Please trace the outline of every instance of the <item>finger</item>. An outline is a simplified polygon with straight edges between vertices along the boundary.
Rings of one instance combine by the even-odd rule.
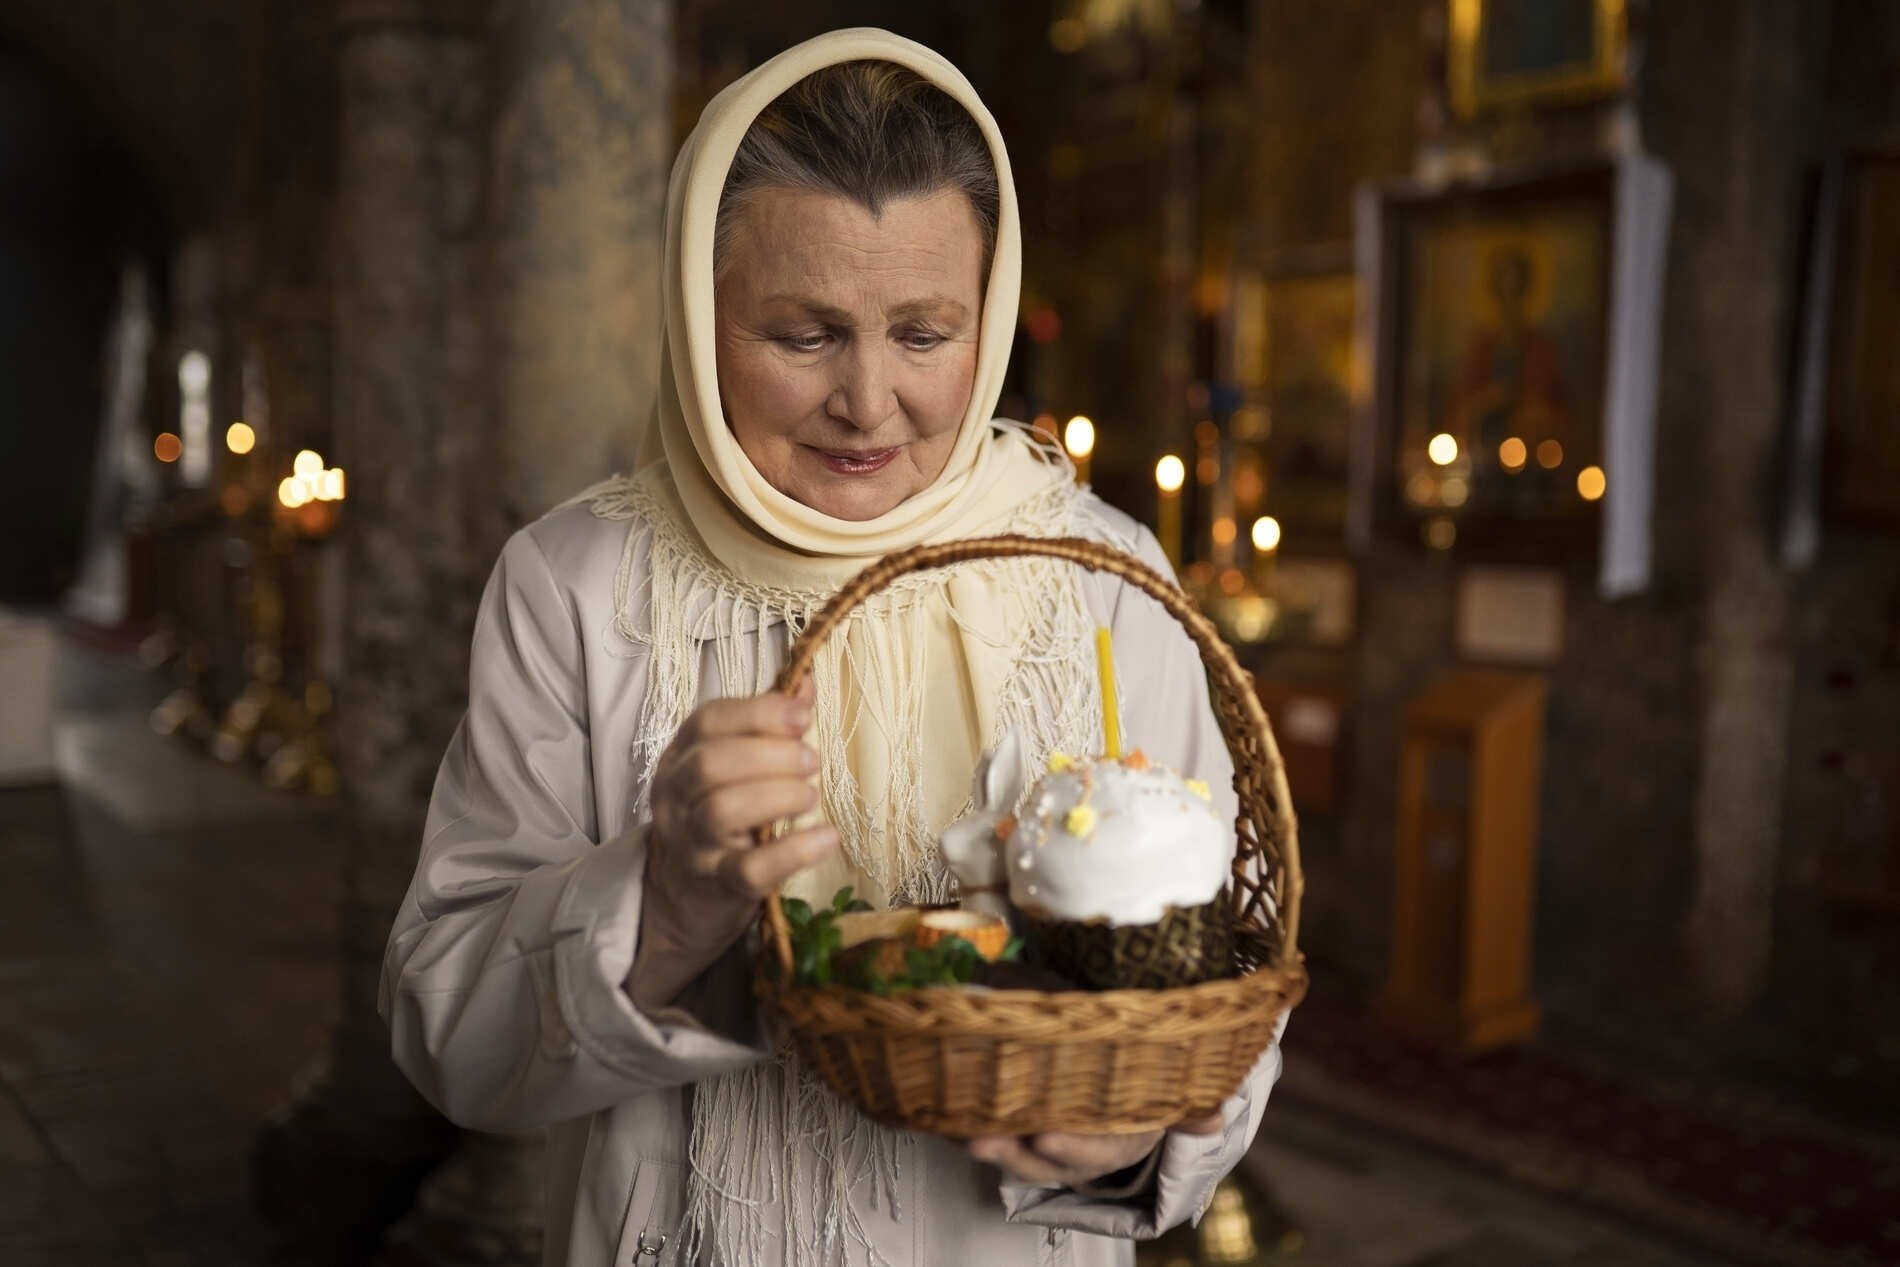
[[[742,735],[765,735],[797,738],[810,725],[811,702],[788,697],[777,692],[768,692],[759,696],[708,701],[696,710],[681,729],[675,744],[687,746],[712,739]]]
[[[967,1147],[972,1157],[979,1161],[996,1166],[1020,1181],[1033,1184],[1065,1185],[1070,1177],[1063,1169],[1038,1156],[1015,1137],[996,1136],[972,1139]]]
[[[1188,1120],[1175,1124],[1170,1130],[1177,1133],[1200,1136],[1221,1134],[1225,1128],[1224,1115],[1218,1110],[1206,1117]]]
[[[803,779],[818,771],[818,753],[795,739],[746,736],[699,741],[679,757],[674,774],[689,799],[700,800],[711,790],[734,784],[784,778]]]
[[[1121,1135],[1091,1135],[1062,1132],[1045,1132],[1030,1139],[1030,1148],[1042,1159],[1069,1172],[1093,1175],[1105,1174],[1129,1166],[1145,1157],[1161,1139],[1161,1131]]]
[[[838,840],[836,830],[826,823],[778,838],[767,845],[743,847],[725,851],[717,874],[730,889],[746,896],[760,898],[779,888],[796,873],[821,861],[835,850]]]
[[[698,807],[695,815],[708,837],[741,837],[759,827],[802,814],[816,806],[818,799],[816,787],[808,780],[795,778],[766,780],[728,785],[708,793]]]

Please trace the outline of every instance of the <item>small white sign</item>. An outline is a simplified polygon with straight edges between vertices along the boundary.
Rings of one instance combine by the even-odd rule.
[[[1464,660],[1518,666],[1548,666],[1560,659],[1564,648],[1565,588],[1563,573],[1551,568],[1501,567],[1469,567],[1462,572],[1458,587],[1455,641],[1457,654]]]

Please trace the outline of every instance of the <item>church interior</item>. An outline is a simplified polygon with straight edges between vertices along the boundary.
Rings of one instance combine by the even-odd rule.
[[[469,638],[483,586],[509,534],[635,460],[659,376],[661,225],[672,157],[713,94],[778,51],[832,28],[878,25],[937,49],[972,81],[1008,139],[1022,219],[1023,297],[1000,414],[1033,426],[1103,498],[1153,530],[1192,602],[1233,649],[1273,727],[1297,818],[1308,992],[1285,1029],[1284,1070],[1251,1151],[1200,1219],[1137,1248],[1141,1266],[1531,1267],[1900,1264],[1900,181],[1900,6],[1885,0],[828,0],[786,9],[715,0],[8,0],[0,6],[0,1041],[0,1264],[152,1267],[525,1264],[541,1262],[541,1142],[454,1129],[392,1065],[376,982],[440,760],[468,700]]]

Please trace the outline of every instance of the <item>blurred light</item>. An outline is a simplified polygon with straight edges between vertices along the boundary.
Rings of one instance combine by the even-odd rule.
[[[323,469],[322,457],[314,451],[306,449],[297,453],[293,461],[293,472],[299,479],[314,479],[320,475]]]
[[[1596,501],[1604,496],[1607,486],[1606,476],[1601,467],[1593,465],[1582,469],[1577,476],[1576,485],[1580,496],[1587,501]]]
[[[168,464],[177,462],[182,452],[182,442],[177,434],[168,431],[162,433],[155,438],[153,445],[154,455],[159,462]]]
[[[1271,632],[1279,608],[1272,599],[1258,594],[1235,595],[1223,608],[1222,617],[1236,639],[1243,642],[1254,643],[1263,640]]]
[[[1259,440],[1267,438],[1270,432],[1270,415],[1264,407],[1249,406],[1236,410],[1230,418],[1230,429],[1235,439],[1243,440]]]
[[[1198,446],[1205,447],[1211,447],[1218,444],[1220,437],[1219,428],[1210,420],[1205,419],[1196,423],[1194,429],[1194,437]]]
[[[1061,334],[1062,324],[1059,314],[1052,308],[1045,307],[1032,310],[1025,316],[1024,325],[1031,340],[1040,343],[1054,342]]]
[[[1178,492],[1184,483],[1186,475],[1185,466],[1181,458],[1173,454],[1167,454],[1158,460],[1155,469],[1155,480],[1158,488],[1165,492]]]
[[[227,430],[225,439],[227,447],[232,453],[241,455],[250,453],[255,446],[256,437],[253,429],[246,423],[239,421],[233,423]]]
[[[1081,414],[1071,418],[1064,429],[1063,438],[1064,447],[1071,456],[1077,458],[1085,457],[1091,454],[1096,442],[1096,429],[1091,419]]]
[[[1234,496],[1243,507],[1250,507],[1259,501],[1265,492],[1264,480],[1257,466],[1251,463],[1243,463],[1235,472],[1232,484]]]
[[[1211,533],[1212,539],[1216,544],[1224,546],[1232,544],[1236,540],[1237,534],[1237,528],[1234,520],[1227,516],[1222,516],[1215,519],[1211,527]]]
[[[1196,476],[1197,482],[1203,485],[1211,485],[1217,482],[1219,478],[1219,462],[1217,458],[1212,456],[1201,456],[1196,463]]]
[[[1454,475],[1446,477],[1440,484],[1438,492],[1441,503],[1448,507],[1461,507],[1468,501],[1469,487],[1465,479]]]
[[[310,500],[310,495],[301,481],[294,477],[285,477],[278,486],[278,498],[281,504],[290,509],[296,509]]]
[[[1538,463],[1546,469],[1555,469],[1563,463],[1564,453],[1562,445],[1556,439],[1546,439],[1537,445],[1536,454]]]
[[[202,395],[208,388],[210,376],[210,360],[202,351],[193,350],[185,353],[180,359],[178,371],[180,387],[185,394],[193,396]]]
[[[1507,437],[1499,446],[1499,462],[1507,471],[1514,472],[1520,471],[1525,465],[1528,459],[1528,449],[1524,441],[1517,437]]]
[[[1422,506],[1436,504],[1438,496],[1438,480],[1429,472],[1422,471],[1413,475],[1406,483],[1406,497],[1412,504]]]
[[[1456,541],[1456,524],[1447,516],[1437,516],[1427,521],[1423,526],[1422,534],[1427,545],[1436,550],[1449,550]]]
[[[323,471],[319,479],[316,495],[320,500],[331,501],[344,500],[345,492],[344,473],[342,468],[331,468]]]
[[[1433,463],[1442,466],[1448,466],[1457,459],[1459,447],[1455,438],[1447,433],[1439,433],[1431,438],[1428,444],[1428,456]]]
[[[178,432],[181,438],[180,479],[187,487],[203,487],[209,480],[211,469],[211,415],[208,393],[211,370],[210,360],[202,351],[192,350],[181,356],[178,370],[181,393]]]
[[[1062,18],[1051,23],[1048,34],[1051,47],[1057,52],[1067,54],[1079,51],[1087,43],[1087,26],[1082,20],[1075,18]]]
[[[1199,1226],[1200,1261],[1209,1264],[1247,1264],[1259,1260],[1260,1252],[1242,1193],[1231,1182],[1223,1181],[1217,1188],[1204,1218]]]
[[[1277,519],[1271,516],[1264,516],[1255,520],[1251,529],[1251,541],[1256,550],[1270,552],[1278,549],[1282,536],[1282,529]]]
[[[1227,568],[1220,573],[1218,579],[1218,586],[1223,593],[1229,596],[1236,596],[1244,591],[1246,584],[1245,574],[1236,568]]]

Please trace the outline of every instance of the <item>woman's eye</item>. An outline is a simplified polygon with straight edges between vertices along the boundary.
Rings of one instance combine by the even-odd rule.
[[[829,336],[827,332],[820,331],[793,334],[782,336],[779,341],[789,349],[800,352],[816,352],[822,350],[828,344]]]
[[[900,341],[907,349],[915,351],[926,351],[934,349],[944,341],[943,336],[934,333],[922,331],[912,331],[901,336]]]

